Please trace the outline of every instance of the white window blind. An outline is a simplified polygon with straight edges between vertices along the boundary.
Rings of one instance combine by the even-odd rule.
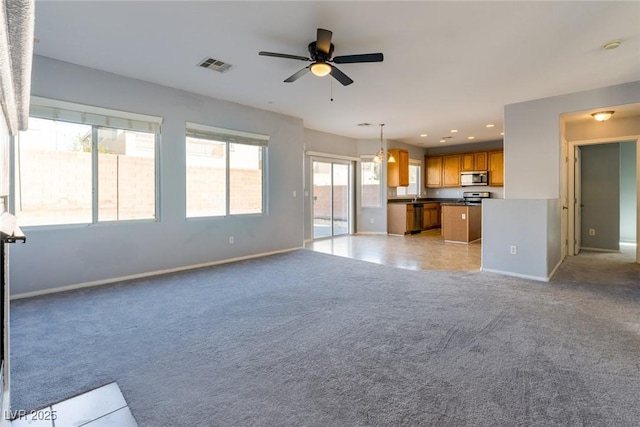
[[[160,133],[161,128],[162,118],[154,116],[108,109],[37,97],[31,97],[30,116],[39,118],[83,124],[102,126],[113,128],[143,132]]]
[[[186,136],[192,138],[205,139],[223,142],[234,143],[266,147],[268,144],[269,136],[239,131],[218,128],[187,122],[186,125]]]

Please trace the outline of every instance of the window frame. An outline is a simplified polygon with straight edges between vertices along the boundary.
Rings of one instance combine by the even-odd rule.
[[[374,161],[376,155],[364,156],[364,155],[360,157],[360,168],[359,172],[360,176],[360,181],[359,185],[360,189],[360,208],[381,208],[383,205],[383,196],[382,173],[382,167],[383,163],[379,163]],[[372,163],[374,166],[379,168],[378,187],[379,187],[378,191],[379,195],[378,197],[379,201],[377,205],[363,205],[364,196],[363,191],[364,180],[362,168],[364,163]]]
[[[161,126],[163,119],[159,117],[68,102],[32,96],[29,118],[34,118],[56,122],[86,125],[91,127],[91,222],[80,222],[24,225],[24,229],[56,229],[147,222],[159,222],[161,217],[160,205],[160,156]],[[121,219],[99,220],[99,169],[98,128],[149,133],[153,135],[154,147],[154,213],[152,218]],[[16,171],[16,160],[15,151],[20,143],[20,135],[14,137],[10,158],[11,176],[11,187],[10,210],[15,213]]]
[[[268,157],[270,136],[210,126],[188,121],[185,124],[185,193],[184,204],[186,220],[208,220],[222,218],[260,216],[268,216]],[[189,155],[186,150],[187,141],[189,137],[201,140],[206,140],[225,144],[225,212],[221,215],[210,214],[189,216],[188,207],[188,184],[186,179],[188,170],[187,160]],[[231,170],[230,165],[231,159],[231,144],[261,147],[261,212],[231,213]]]
[[[410,168],[412,166],[419,168],[416,173],[416,193],[411,193],[397,194],[397,191],[401,188],[405,189],[405,187],[397,187],[396,192],[397,197],[417,196],[421,196],[422,192],[421,193],[422,185],[422,169],[423,165],[421,160],[413,159],[409,159],[408,167]]]

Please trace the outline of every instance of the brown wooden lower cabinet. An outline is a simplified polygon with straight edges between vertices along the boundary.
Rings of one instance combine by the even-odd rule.
[[[440,227],[440,203],[423,203],[423,220],[422,229],[427,230],[435,228]]]
[[[412,204],[402,203],[389,203],[387,209],[387,230],[388,234],[392,234],[401,235],[410,234],[413,227],[414,217],[414,209]]]
[[[481,216],[482,210],[481,206],[470,206],[448,205],[442,205],[442,234],[445,241],[467,243],[475,241],[481,238]]]

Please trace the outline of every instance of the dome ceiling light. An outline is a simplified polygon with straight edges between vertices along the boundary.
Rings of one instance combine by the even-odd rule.
[[[600,122],[608,121],[615,112],[616,111],[609,111],[601,111],[590,114],[594,117],[595,121],[596,120]]]

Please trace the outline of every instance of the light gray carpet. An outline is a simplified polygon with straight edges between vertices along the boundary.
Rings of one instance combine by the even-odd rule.
[[[12,409],[34,409],[116,380],[140,426],[371,426],[558,425],[637,426],[640,415],[640,266],[627,262],[614,263],[594,257],[568,259],[552,283],[542,283],[483,273],[409,271],[302,250],[295,252],[145,280],[17,301],[11,306]]]

